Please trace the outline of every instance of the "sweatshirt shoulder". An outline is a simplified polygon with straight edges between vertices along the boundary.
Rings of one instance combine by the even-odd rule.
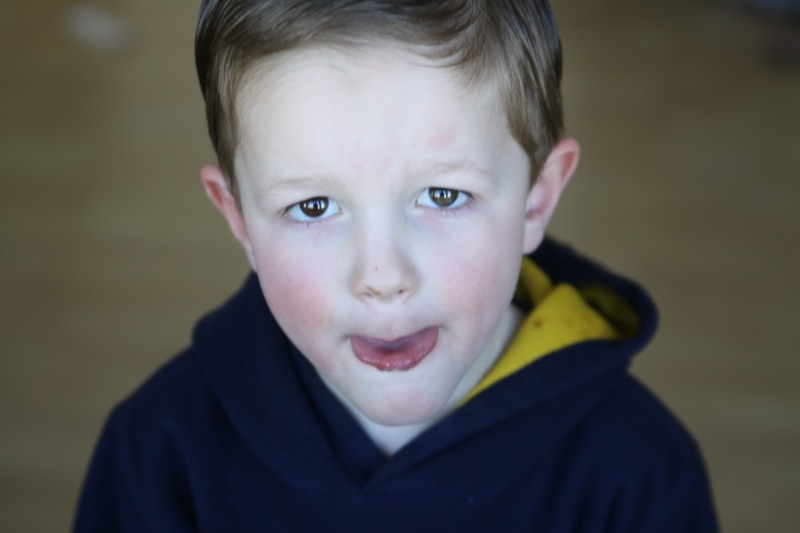
[[[697,467],[700,462],[700,453],[696,442],[683,425],[660,400],[633,377],[626,376],[610,395],[597,406],[593,416],[589,417],[585,431],[590,432],[597,447],[596,452],[604,455],[609,462],[618,462],[626,468],[652,468],[662,464],[666,472],[676,473]]]
[[[192,349],[188,348],[158,369],[127,397],[118,404],[110,415],[109,426],[126,426],[129,431],[147,424],[152,430],[156,426],[170,425],[179,420],[186,420],[212,396],[212,392],[194,360]]]
[[[580,430],[584,459],[594,465],[601,465],[598,473],[602,478],[609,497],[615,501],[614,521],[632,526],[636,530],[659,531],[716,531],[715,514],[706,470],[698,444],[682,424],[658,398],[632,377],[626,376],[615,390],[599,404]]]
[[[193,443],[202,442],[205,435],[197,435],[216,408],[213,398],[191,356],[191,351],[186,351],[168,362],[159,369],[126,399],[116,406],[106,422],[96,447],[84,484],[73,531],[186,531],[194,512],[190,505],[191,477],[186,465],[186,452]]]

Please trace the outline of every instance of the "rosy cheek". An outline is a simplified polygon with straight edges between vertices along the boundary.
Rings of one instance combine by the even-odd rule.
[[[505,298],[498,299],[499,293],[507,293],[516,283],[518,260],[514,255],[503,249],[488,249],[484,246],[470,246],[466,243],[451,256],[453,263],[460,266],[455,269],[447,269],[445,278],[447,296],[455,307],[467,317],[471,317],[475,333],[496,318],[496,314],[506,307]]]
[[[312,331],[325,328],[329,321],[331,300],[324,290],[326,285],[323,271],[313,262],[283,261],[275,257],[290,257],[287,250],[282,254],[274,252],[271,259],[260,264],[259,273],[262,280],[269,280],[264,287],[265,296],[273,313],[285,331],[296,341],[299,335],[308,340],[319,337],[310,335]]]

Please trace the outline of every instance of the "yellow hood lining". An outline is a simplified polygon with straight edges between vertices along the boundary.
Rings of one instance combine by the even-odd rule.
[[[591,284],[579,289],[572,285],[561,283],[554,286],[547,274],[528,258],[523,258],[515,299],[532,309],[505,352],[486,375],[463,401],[465,402],[495,383],[546,355],[562,348],[588,340],[615,340],[632,336],[638,328],[639,322],[637,315],[624,300],[605,285]]]

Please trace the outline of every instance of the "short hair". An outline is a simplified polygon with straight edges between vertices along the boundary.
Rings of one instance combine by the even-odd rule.
[[[291,50],[316,46],[356,46],[378,40],[401,45],[428,57],[443,60],[445,66],[456,68],[467,83],[496,83],[511,132],[530,158],[532,181],[537,176],[548,154],[563,133],[563,114],[560,87],[562,68],[561,45],[553,13],[548,0],[202,0],[195,42],[195,60],[205,104],[209,132],[219,163],[234,196],[239,197],[233,166],[238,142],[238,120],[236,114],[236,98],[248,73],[256,63],[272,55]]]

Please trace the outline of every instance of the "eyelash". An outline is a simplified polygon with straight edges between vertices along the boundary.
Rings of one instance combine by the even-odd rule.
[[[302,225],[307,227],[311,225],[322,221],[339,213],[341,209],[336,201],[332,200],[328,197],[319,196],[306,199],[291,205],[284,210],[282,214],[292,223]],[[321,216],[314,217],[304,213],[292,215],[292,211],[297,210],[303,211],[303,204],[310,204],[313,202],[319,204],[324,204],[324,209]],[[333,212],[328,214],[333,208]]]
[[[444,187],[426,187],[418,196],[415,202],[416,206],[429,209],[441,215],[452,216],[465,209],[472,207],[474,196],[468,192]],[[336,201],[324,196],[319,196],[306,199],[291,205],[283,210],[282,215],[292,223],[307,228],[339,213],[341,209]],[[322,216],[312,217],[304,213],[305,219],[291,214],[296,209],[303,210],[303,204],[308,204],[314,202],[326,204]],[[435,203],[431,196],[434,191],[451,193],[455,193],[454,206],[424,205],[425,201]],[[334,207],[336,212],[327,214]]]
[[[470,193],[461,190],[442,187],[428,187],[422,191],[417,198],[416,205],[421,207],[425,207],[433,210],[439,213],[447,215],[452,215],[472,205],[474,198]],[[452,193],[456,196],[452,202],[454,206],[428,205],[423,205],[424,200],[436,204],[431,195],[435,192],[441,192]]]

